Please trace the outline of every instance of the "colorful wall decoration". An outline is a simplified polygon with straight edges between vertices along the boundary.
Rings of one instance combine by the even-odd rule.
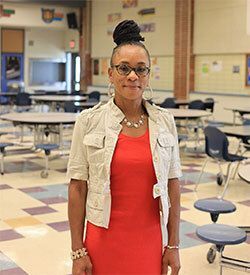
[[[50,23],[54,21],[62,21],[63,17],[64,17],[63,13],[55,12],[55,9],[45,9],[43,8],[41,9],[42,13],[42,20],[46,23]]]
[[[143,9],[139,11],[138,12],[139,15],[142,15],[155,14],[155,8],[146,8],[148,9]]]
[[[14,14],[15,14],[15,10],[11,9],[4,9],[3,5],[0,5],[0,18],[3,17],[9,17]]]
[[[140,24],[139,26],[141,30],[141,32],[155,32],[155,23],[146,23],[144,24]]]
[[[122,0],[122,7],[125,8],[130,8],[137,7],[138,3],[138,1],[136,0]]]
[[[110,13],[112,14],[108,14],[108,21],[109,23],[114,22],[120,21],[121,19],[121,13]]]

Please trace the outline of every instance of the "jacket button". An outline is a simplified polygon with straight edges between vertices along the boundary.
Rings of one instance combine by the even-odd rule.
[[[157,188],[155,188],[155,192],[158,196],[160,194],[160,190],[157,186]]]

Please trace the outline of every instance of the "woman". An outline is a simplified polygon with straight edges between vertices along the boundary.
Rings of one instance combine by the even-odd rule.
[[[170,266],[174,275],[178,274],[180,266],[179,255],[179,225],[180,203],[179,183],[178,178],[181,174],[178,152],[176,129],[173,118],[168,111],[150,104],[143,99],[143,92],[149,83],[150,59],[148,51],[140,41],[144,41],[140,34],[140,29],[134,21],[126,20],[117,25],[113,35],[114,40],[117,45],[113,50],[109,72],[110,83],[114,85],[114,97],[106,104],[82,112],[78,118],[75,126],[70,157],[68,167],[68,175],[71,180],[69,187],[69,217],[72,245],[73,275],[82,274],[167,274]],[[86,217],[86,236],[83,241],[85,219]]]

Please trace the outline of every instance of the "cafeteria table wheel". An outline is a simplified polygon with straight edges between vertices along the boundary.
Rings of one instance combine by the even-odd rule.
[[[217,250],[215,246],[214,245],[210,247],[207,253],[207,260],[209,263],[213,263],[216,257],[216,254]]]
[[[217,176],[217,184],[221,186],[223,182],[223,175],[220,173],[218,173]]]
[[[47,178],[48,176],[48,172],[46,171],[42,171],[40,175],[41,175],[42,178]]]

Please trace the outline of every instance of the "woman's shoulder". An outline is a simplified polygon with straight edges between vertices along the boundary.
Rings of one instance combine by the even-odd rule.
[[[99,102],[98,104],[91,108],[86,109],[80,112],[82,113],[79,114],[79,118],[80,120],[88,118],[94,116],[98,116],[103,115],[103,112],[106,112],[108,108],[108,103]]]
[[[172,120],[172,116],[173,116],[171,112],[168,109],[164,108],[161,107],[155,104],[151,104],[151,108],[155,111],[156,111],[159,116],[169,120]]]

